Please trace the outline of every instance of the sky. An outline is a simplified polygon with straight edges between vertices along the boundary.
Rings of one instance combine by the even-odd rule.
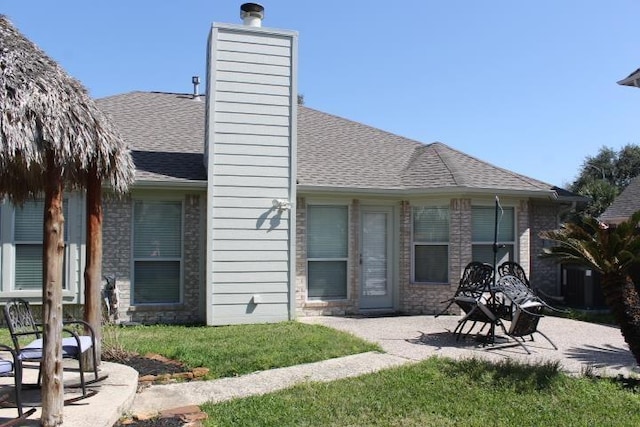
[[[439,142],[495,165],[564,188],[576,178],[587,156],[595,156],[603,145],[618,150],[628,144],[640,144],[640,90],[615,84],[640,66],[638,35],[639,0],[538,0],[534,1],[492,0],[352,1],[262,0],[266,15],[262,26],[299,31],[299,90],[307,106],[425,143]],[[20,31],[82,83],[93,97],[99,98],[132,91],[192,92],[191,76],[198,75],[205,81],[207,39],[212,23],[242,23],[238,13],[242,1],[220,0],[93,0],[3,0],[0,9]]]

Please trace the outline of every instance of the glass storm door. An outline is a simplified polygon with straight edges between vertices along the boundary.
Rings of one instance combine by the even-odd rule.
[[[391,269],[392,237],[393,224],[392,219],[392,207],[375,208],[371,207],[362,207],[361,222],[361,240],[360,257],[361,271],[360,302],[360,309],[393,309],[392,273]]]

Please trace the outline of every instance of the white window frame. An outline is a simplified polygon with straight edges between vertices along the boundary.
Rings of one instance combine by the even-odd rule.
[[[82,239],[84,227],[83,216],[84,209],[83,196],[78,193],[65,194],[63,205],[65,212],[65,228],[64,239],[65,243],[63,271],[63,286],[62,295],[65,300],[79,301],[78,290],[81,282],[82,250],[84,243]],[[20,208],[15,206],[5,199],[0,202],[0,255],[0,282],[2,297],[9,298],[13,297],[30,298],[40,300],[42,296],[42,288],[16,289],[15,284],[16,272],[15,268],[16,258],[16,245],[27,244],[38,244],[42,247],[43,241],[15,241],[15,228],[16,214]]]
[[[423,204],[417,203],[411,205],[411,282],[421,284],[449,284],[450,253],[450,236],[451,210],[449,204],[440,203],[436,204]],[[418,281],[416,277],[416,247],[431,246],[444,247],[446,251],[446,278],[442,281],[438,280],[428,281]],[[448,225],[449,229],[447,233],[447,240],[415,240],[415,218],[414,216],[417,209],[443,209],[447,211],[448,215]]]
[[[510,256],[508,260],[518,262],[517,230],[517,217],[518,213],[516,207],[512,205],[503,205],[501,209],[510,210],[513,214],[512,221],[512,240],[505,240],[498,232],[498,244],[510,248]],[[474,209],[480,208],[495,212],[495,205],[483,204],[472,204],[471,210],[472,226],[472,254],[476,246],[490,246],[493,251],[494,240],[492,235],[490,240],[475,240],[473,231]],[[473,261],[483,261],[493,265],[493,260],[487,260],[473,259]],[[498,257],[496,261],[498,265],[507,260]],[[500,253],[500,248],[498,248],[498,253]]]
[[[348,300],[350,291],[349,289],[350,271],[350,239],[351,217],[351,209],[349,203],[333,202],[318,202],[308,202],[306,206],[307,242],[305,250],[307,256],[306,261],[306,281],[307,285],[306,300],[310,302],[331,301],[341,301]],[[315,207],[327,207],[346,208],[346,227],[345,236],[347,253],[345,257],[327,258],[317,258],[309,257],[309,210]],[[337,262],[344,262],[346,272],[344,285],[345,289],[344,297],[327,298],[319,297],[310,297],[309,286],[310,288],[309,267],[310,262],[324,262],[322,261]]]
[[[135,307],[164,306],[173,306],[183,304],[184,298],[184,281],[185,255],[184,240],[185,218],[185,202],[183,198],[177,197],[149,197],[139,196],[132,198],[131,227],[131,285],[130,306]],[[143,257],[135,255],[135,240],[136,236],[135,223],[135,211],[137,202],[147,203],[151,202],[170,203],[179,203],[181,208],[180,221],[180,257],[161,257],[149,256]],[[136,284],[136,262],[151,262],[156,261],[179,262],[178,293],[178,301],[166,302],[138,302],[135,300]]]

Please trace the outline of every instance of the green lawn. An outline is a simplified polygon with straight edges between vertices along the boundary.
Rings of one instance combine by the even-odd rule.
[[[141,354],[156,353],[183,363],[189,368],[202,367],[209,368],[208,379],[241,375],[257,371],[312,362],[369,351],[381,351],[380,347],[366,342],[352,335],[319,325],[310,325],[292,321],[280,323],[216,327],[196,326],[172,326],[168,325],[148,326],[106,327],[103,334],[103,351],[119,347],[125,350]]]
[[[392,369],[355,378],[326,383],[307,383],[279,392],[216,404],[207,404],[202,407],[209,416],[205,426],[483,426],[640,426],[640,396],[632,391],[624,389],[614,381],[570,377],[561,373],[556,365],[529,366],[508,362],[493,364],[477,360],[469,360],[457,362],[441,358],[431,358],[419,364]]]
[[[595,323],[609,325],[615,325],[616,323],[613,316],[610,311],[606,310],[593,311],[587,310],[582,310],[567,308],[565,312],[561,312],[547,311],[545,314],[552,316],[562,317],[591,323]]]

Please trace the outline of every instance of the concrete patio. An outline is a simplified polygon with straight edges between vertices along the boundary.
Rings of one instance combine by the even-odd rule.
[[[74,427],[89,426],[111,427],[125,413],[129,410],[136,394],[138,377],[138,372],[128,366],[107,362],[101,362],[100,374],[107,374],[108,378],[99,383],[90,385],[90,389],[99,391],[96,395],[65,406],[63,413],[64,426],[70,426]],[[23,404],[25,411],[31,408],[35,408],[36,412],[18,425],[23,426],[38,426],[41,413],[40,391],[36,389],[25,389],[23,393]],[[70,360],[65,362],[64,380],[65,384],[73,384],[78,382],[79,374],[73,369],[77,367],[77,362]],[[0,424],[4,423],[17,416],[17,411],[15,407],[0,407]],[[24,367],[24,383],[36,383],[38,370],[32,364]],[[76,397],[81,394],[79,389],[65,390],[64,399]],[[1,385],[13,384],[13,378],[0,378]],[[10,393],[10,400],[13,401],[13,390],[3,388],[3,393]],[[86,373],[85,377],[88,381],[93,378],[93,373]]]
[[[127,366],[105,363],[103,369],[110,377],[97,387],[99,394],[64,408],[65,426],[86,426],[111,427],[123,413],[153,415],[163,410],[212,401],[217,402],[245,396],[272,392],[306,381],[326,381],[355,376],[409,363],[415,363],[432,356],[450,357],[455,359],[474,357],[497,361],[509,358],[526,362],[558,361],[566,372],[576,375],[588,371],[607,376],[638,376],[640,372],[618,329],[614,327],[544,316],[538,327],[559,347],[556,351],[542,336],[527,344],[530,355],[520,346],[512,343],[485,346],[471,337],[457,342],[451,332],[457,324],[459,316],[400,316],[396,317],[310,317],[298,319],[303,323],[320,324],[350,333],[380,345],[386,353],[371,352],[319,362],[258,372],[238,377],[207,381],[198,381],[151,386],[136,394],[137,373]],[[0,421],[16,415],[15,408],[0,409]],[[31,418],[30,425],[37,425],[39,411]],[[33,375],[36,370],[30,369],[27,374]],[[3,384],[9,383],[9,378],[4,378]]]

